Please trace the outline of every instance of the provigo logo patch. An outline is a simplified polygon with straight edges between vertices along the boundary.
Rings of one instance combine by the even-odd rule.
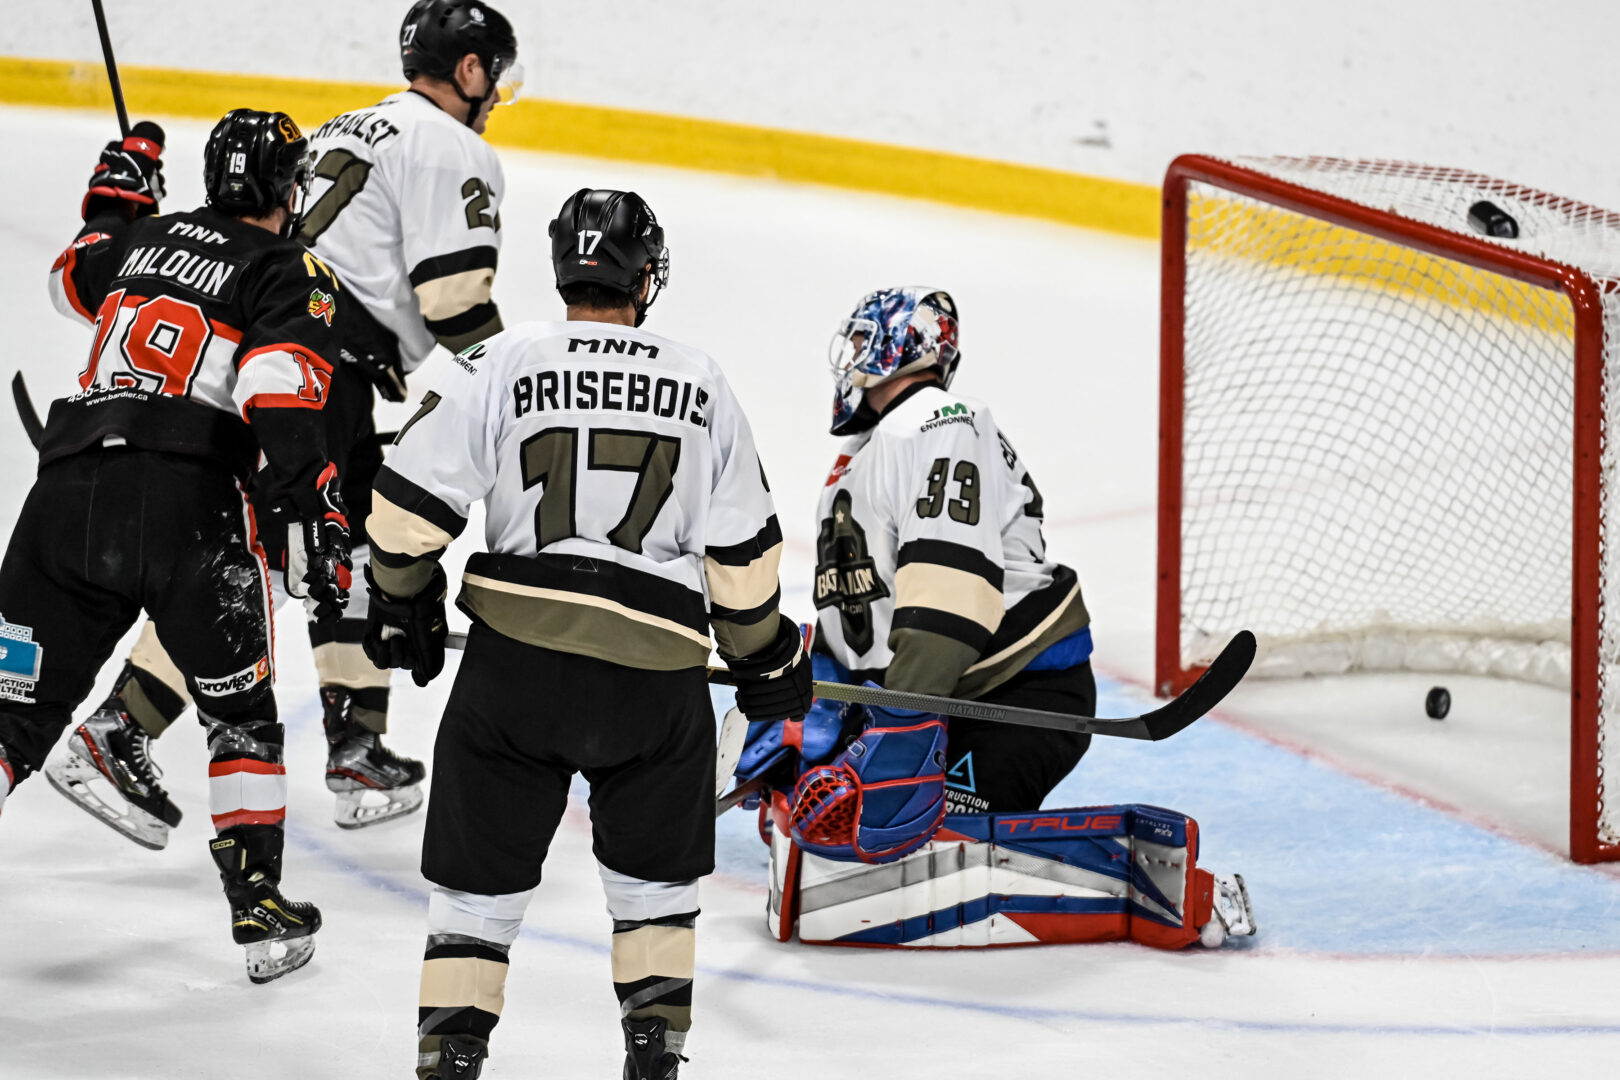
[[[260,659],[253,665],[234,674],[217,679],[196,679],[196,688],[198,693],[212,697],[222,697],[247,690],[270,676],[270,662],[267,656]]]

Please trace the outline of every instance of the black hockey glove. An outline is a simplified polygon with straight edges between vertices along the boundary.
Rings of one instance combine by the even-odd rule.
[[[348,599],[352,572],[350,527],[338,487],[337,467],[329,463],[317,478],[314,485],[265,503],[262,512],[267,519],[261,537],[271,569],[282,571],[284,588],[288,596],[312,602],[312,611],[318,623],[338,620]]]
[[[424,687],[443,670],[448,629],[445,608],[447,581],[443,568],[435,563],[428,584],[413,597],[396,599],[383,592],[377,585],[369,565],[365,568],[369,597],[367,622],[362,645],[367,656],[377,668],[402,668],[410,671],[417,686]]]
[[[402,402],[406,400],[406,386],[404,370],[397,337],[374,319],[362,305],[352,304],[343,313],[340,356],[344,362],[352,365],[374,386],[385,401]]]
[[[107,143],[92,175],[81,208],[81,214],[85,221],[109,212],[130,219],[157,213],[160,201],[166,196],[161,160],[165,136],[161,127],[151,121],[142,121],[134,126],[128,137]]]
[[[750,721],[798,720],[804,717],[812,704],[812,668],[799,627],[784,615],[781,619],[777,637],[765,651],[755,656],[729,661],[728,666],[736,681],[736,701],[738,707]]]

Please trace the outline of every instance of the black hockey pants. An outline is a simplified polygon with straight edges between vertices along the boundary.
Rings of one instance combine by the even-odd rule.
[[[1039,810],[1045,798],[1078,764],[1092,741],[1089,735],[958,718],[948,720],[946,796],[948,812],[1019,812]],[[1096,683],[1088,662],[1058,671],[1024,671],[982,696],[985,702],[1078,715],[1095,715]]]
[[[270,601],[267,575],[242,487],[225,467],[198,457],[122,447],[90,450],[41,466],[0,565],[0,643],[8,647],[0,662],[0,741],[18,781],[40,768],[113,649],[144,608],[155,619],[162,644],[179,668],[210,729],[215,761],[263,760],[256,773],[280,768],[282,736],[272,691]],[[216,825],[279,824],[281,808],[248,809],[216,806]]]

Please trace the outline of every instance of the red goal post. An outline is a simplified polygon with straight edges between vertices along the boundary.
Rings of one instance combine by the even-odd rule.
[[[1620,441],[1606,437],[1605,387],[1609,337],[1620,327],[1620,215],[1478,174],[1402,163],[1314,158],[1219,159],[1187,154],[1171,163],[1163,187],[1160,441],[1156,685],[1161,696],[1180,692],[1232,631],[1253,628],[1261,645],[1254,673],[1288,675],[1386,669],[1475,672],[1568,686],[1571,714],[1570,850],[1576,862],[1620,860],[1620,797],[1609,807],[1603,781],[1604,727],[1620,718],[1620,618],[1606,619],[1605,585],[1620,594],[1620,576],[1604,538],[1620,502],[1605,491],[1603,475],[1620,476]],[[1514,218],[1517,237],[1487,236],[1468,216],[1484,200]]]

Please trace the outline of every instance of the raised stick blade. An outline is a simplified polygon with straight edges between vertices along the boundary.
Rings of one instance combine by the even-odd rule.
[[[21,371],[15,373],[11,384],[14,402],[26,435],[34,447],[38,448],[42,439],[43,427],[28,392]]]
[[[1148,738],[1155,741],[1167,738],[1182,730],[1212,710],[1237,686],[1249,669],[1255,656],[1257,644],[1252,632],[1243,629],[1237,633],[1188,690],[1163,706],[1142,716]]]

